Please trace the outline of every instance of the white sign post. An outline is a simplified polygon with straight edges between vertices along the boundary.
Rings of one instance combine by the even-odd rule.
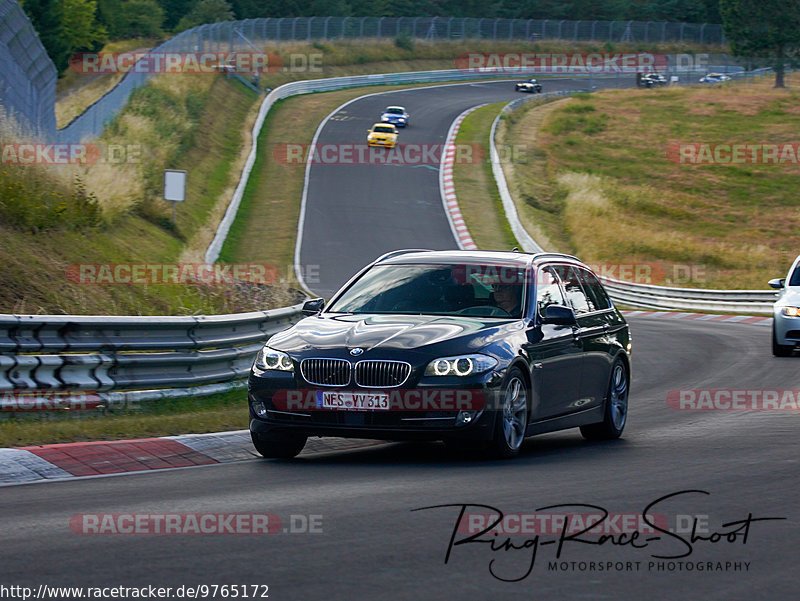
[[[185,202],[186,180],[187,171],[183,170],[164,170],[164,199],[172,202],[172,223],[175,224],[175,210],[176,202]]]

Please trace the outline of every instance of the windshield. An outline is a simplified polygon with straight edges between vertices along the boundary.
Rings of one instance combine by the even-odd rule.
[[[379,133],[394,133],[394,131],[393,127],[383,126],[376,126],[373,131]]]
[[[525,268],[520,266],[481,264],[434,265],[389,265],[375,266],[363,275],[337,300],[329,307],[328,312],[355,313],[376,313],[450,315],[463,315],[480,317],[521,318],[524,296]]]
[[[800,264],[794,270],[790,279],[788,283],[789,286],[800,286]]]
[[[386,113],[395,114],[401,114],[403,113],[403,109],[394,107],[390,107],[385,110]]]

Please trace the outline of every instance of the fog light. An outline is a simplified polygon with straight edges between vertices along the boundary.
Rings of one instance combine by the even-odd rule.
[[[471,423],[475,417],[478,411],[467,411],[461,410],[458,414],[456,418],[456,425],[459,426],[467,425]]]
[[[267,410],[262,402],[258,401],[252,402],[252,407],[255,414],[259,417],[265,417],[267,413]]]

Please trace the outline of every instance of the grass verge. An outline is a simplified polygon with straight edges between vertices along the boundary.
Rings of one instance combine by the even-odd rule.
[[[493,177],[489,147],[489,132],[496,115],[506,103],[494,103],[478,109],[469,114],[462,122],[456,137],[456,145],[472,149],[472,156],[479,160],[456,163],[453,170],[453,179],[460,209],[473,240],[479,248],[490,250],[509,250],[518,245],[507,221],[501,200]]]
[[[0,447],[9,447],[105,440],[133,439],[194,433],[202,433],[246,429],[249,423],[244,390],[239,390],[205,397],[159,401],[141,404],[139,409],[112,413],[81,414],[64,412],[42,416],[19,414],[0,421]]]
[[[605,91],[518,110],[501,126],[500,140],[522,150],[523,160],[507,166],[507,175],[521,214],[536,225],[528,230],[546,248],[573,253],[592,264],[650,265],[655,284],[734,289],[765,289],[765,280],[782,275],[797,254],[800,219],[795,192],[800,160],[768,164],[735,163],[704,165],[681,164],[675,149],[681,144],[792,144],[800,122],[796,92],[771,89],[771,79],[752,83],[710,88],[673,88],[653,90]]]
[[[130,151],[121,161],[102,160],[88,166],[5,165],[0,177],[4,190],[0,198],[0,212],[5,218],[0,225],[0,280],[0,311],[8,313],[102,314],[168,314],[224,313],[283,306],[294,300],[290,291],[278,286],[133,285],[129,284],[81,285],[69,279],[68,271],[73,265],[157,264],[178,262],[203,228],[235,182],[246,146],[246,132],[259,96],[239,83],[220,76],[203,80],[203,86],[189,76],[160,76],[133,94],[129,103],[96,144],[105,149],[113,143]],[[82,224],[72,220],[30,221],[30,207],[20,218],[9,203],[17,197],[31,199],[31,191],[42,190],[54,198],[51,214],[63,216],[57,197],[75,195],[72,176],[94,194],[103,217],[98,224]],[[164,167],[188,170],[187,201],[178,208],[175,225],[171,222],[169,204],[160,199]],[[21,188],[20,194],[6,191]],[[36,202],[37,210],[47,203]]]

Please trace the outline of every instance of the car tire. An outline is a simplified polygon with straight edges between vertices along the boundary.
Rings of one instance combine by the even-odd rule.
[[[307,440],[307,436],[283,432],[271,432],[266,439],[261,439],[251,431],[251,439],[256,451],[265,458],[290,459],[295,457],[301,452],[305,445]]]
[[[493,438],[489,444],[489,453],[492,457],[504,459],[511,458],[519,454],[524,438],[529,416],[528,390],[521,371],[515,367],[510,370],[507,379],[500,392],[499,400],[502,406],[496,413]]]
[[[794,347],[790,345],[782,345],[777,342],[777,334],[773,322],[772,331],[772,352],[774,356],[781,357],[787,357],[792,355]]]
[[[581,434],[588,440],[612,440],[620,437],[627,421],[628,398],[629,392],[629,376],[627,368],[621,359],[617,358],[612,365],[609,385],[604,406],[604,417],[602,422],[580,427]]]

